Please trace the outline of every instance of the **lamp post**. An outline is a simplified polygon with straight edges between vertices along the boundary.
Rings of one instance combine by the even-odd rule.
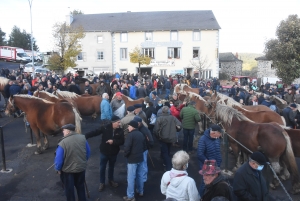
[[[32,66],[34,66],[34,59],[33,44],[33,39],[32,24],[32,10],[31,12],[32,5],[32,1],[34,0],[28,0],[30,8],[30,13],[31,27],[31,43],[32,57]]]

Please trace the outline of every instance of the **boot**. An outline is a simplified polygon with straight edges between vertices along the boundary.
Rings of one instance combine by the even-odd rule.
[[[120,185],[112,180],[110,181],[109,182],[110,186],[115,188],[119,186]]]
[[[125,201],[135,201],[135,200],[134,196],[133,198],[129,198],[126,196],[124,196],[123,199]]]
[[[99,188],[99,192],[103,191],[105,187],[105,184],[104,183],[100,183]]]

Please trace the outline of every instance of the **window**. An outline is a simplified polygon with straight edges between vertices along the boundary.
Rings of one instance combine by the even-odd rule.
[[[152,32],[146,32],[145,35],[145,41],[152,41]]]
[[[146,57],[147,56],[153,59],[155,58],[154,49],[155,48],[145,48],[143,49],[143,53]]]
[[[121,42],[127,42],[128,39],[127,34],[128,33],[121,33]]]
[[[178,39],[178,32],[176,31],[171,31],[171,41],[177,41]]]
[[[127,48],[121,48],[120,51],[120,59],[122,60],[126,60],[127,58]]]
[[[160,75],[165,76],[167,75],[166,71],[168,70],[164,69],[161,69],[160,71]]]
[[[193,40],[196,41],[200,41],[200,31],[194,31],[193,34]]]
[[[80,52],[77,57],[78,62],[79,61],[83,61],[83,56],[82,52]]]
[[[271,65],[271,69],[273,70],[274,69],[274,65],[272,63]]]
[[[199,49],[201,48],[197,47],[193,47],[193,58],[197,58],[198,60],[199,56]]]
[[[180,59],[181,57],[181,48],[168,48],[168,58],[170,59],[175,58],[176,59]]]
[[[97,60],[104,60],[104,52],[102,51],[98,51],[97,54]]]
[[[98,35],[97,40],[98,45],[99,43],[103,43],[103,36],[99,36]]]

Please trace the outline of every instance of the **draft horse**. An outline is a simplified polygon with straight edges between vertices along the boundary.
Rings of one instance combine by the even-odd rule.
[[[26,95],[15,95],[9,98],[7,106],[5,112],[8,115],[12,115],[16,110],[17,107],[26,113],[27,120],[30,124],[31,128],[35,135],[37,142],[37,149],[34,154],[38,154],[42,153],[42,150],[46,150],[49,146],[47,135],[51,135],[59,133],[62,126],[66,124],[74,124],[76,127],[76,132],[81,133],[81,127],[80,120],[77,113],[73,108],[68,102],[59,102],[55,103],[32,96]],[[44,142],[44,146],[42,148],[41,145],[39,131],[45,134]]]
[[[253,152],[256,151],[262,151],[268,158],[276,173],[280,174],[280,166],[279,161],[283,163],[287,168],[291,175],[292,183],[292,193],[300,193],[300,183],[298,169],[295,158],[292,148],[291,141],[288,135],[279,125],[271,123],[255,123],[247,118],[243,114],[236,110],[230,107],[216,103],[213,107],[214,107],[213,114],[228,134],[239,142]],[[229,137],[229,141],[233,151],[238,161],[239,158],[238,155],[241,150],[245,153],[249,153],[248,150],[241,146],[235,141]]]
[[[134,100],[129,97],[122,94],[121,96],[123,101],[124,101],[125,105],[126,108],[130,106],[132,106],[136,104],[142,104],[144,102],[144,98],[139,98],[141,99]],[[115,94],[112,98],[112,100],[116,99],[116,98]]]

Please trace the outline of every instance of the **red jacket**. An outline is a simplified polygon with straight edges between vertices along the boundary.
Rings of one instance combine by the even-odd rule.
[[[157,89],[157,81],[155,79],[153,83],[153,88],[156,89]]]
[[[180,109],[176,108],[173,104],[173,106],[171,106],[170,111],[172,116],[176,117],[179,121],[181,121],[180,114]]]

